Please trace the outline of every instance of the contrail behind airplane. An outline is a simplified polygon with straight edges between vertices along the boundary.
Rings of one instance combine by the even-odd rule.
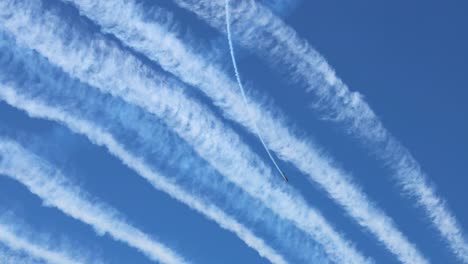
[[[402,188],[402,194],[409,196],[423,209],[427,217],[456,256],[461,260],[468,264],[468,241],[463,229],[443,199],[439,195],[428,177],[411,153],[386,129],[381,121],[368,104],[359,93],[350,91],[346,84],[336,76],[335,72],[323,56],[316,51],[306,40],[301,38],[295,30],[287,25],[267,8],[258,2],[250,0],[239,2],[242,6],[238,14],[236,33],[240,36],[238,40],[244,46],[254,51],[271,66],[279,66],[280,70],[287,69],[287,73],[307,86],[306,91],[314,95],[313,109],[317,111],[325,120],[330,120],[346,127],[345,131],[359,140],[392,170],[393,176]],[[218,1],[206,1],[174,0],[182,6],[194,12],[220,31],[224,30],[224,20],[221,15],[223,7]]]
[[[236,80],[242,95],[243,100],[246,106],[246,110],[250,109],[248,106],[249,104],[245,94],[244,88],[242,84],[240,76],[237,65],[236,58],[232,41],[231,33],[230,28],[230,19],[229,0],[225,0],[225,6],[226,28],[227,34],[229,47],[232,63],[234,69]],[[284,173],[280,168],[266,145],[262,136],[258,128],[257,120],[253,120],[255,132],[259,139],[264,149],[277,170],[286,182],[288,182],[288,179]],[[256,118],[249,112],[248,114],[250,118]]]
[[[109,8],[105,8],[105,4],[92,5],[85,5],[77,4],[82,12],[100,24],[104,30],[114,34],[126,44],[158,62],[167,70],[172,72],[188,83],[199,88],[213,100],[215,104],[225,110],[226,116],[245,126],[250,131],[254,131],[254,126],[251,119],[245,119],[245,109],[242,96],[230,89],[236,87],[224,73],[201,57],[193,54],[178,40],[173,38],[170,33],[140,17],[141,15],[129,1],[124,4],[115,6],[128,20],[117,20],[108,12]],[[401,259],[405,259],[410,263],[423,263],[428,262],[399,230],[391,219],[371,202],[360,189],[350,179],[347,174],[337,168],[326,158],[306,139],[296,137],[292,134],[282,118],[275,115],[270,110],[256,104],[256,109],[249,103],[250,111],[261,117],[262,128],[266,139],[265,143],[283,159],[291,162],[312,179],[317,182],[361,225],[369,230],[390,250]],[[138,90],[141,95],[136,96],[135,91],[125,91],[124,98],[129,99],[139,97],[138,102],[133,101],[154,113],[158,111],[157,106],[168,103],[164,101],[159,102],[157,97],[152,94],[162,93],[160,89],[149,92],[147,86]],[[205,156],[216,167],[236,183],[242,181],[234,173],[233,169],[229,169],[216,160],[218,155],[210,154]],[[177,127],[182,127],[183,137],[196,148],[200,149],[199,142],[199,137],[193,138],[195,132],[199,132],[199,127],[195,126],[192,133],[188,133],[185,128],[171,118],[168,122],[176,123]],[[191,103],[183,104],[180,98],[167,107],[190,109]],[[253,190],[253,186],[243,183],[239,183],[243,188]],[[251,174],[258,169],[253,168],[241,175]],[[210,3],[197,2],[193,5],[210,5]],[[108,86],[107,82],[95,86]],[[258,191],[249,191],[255,195],[259,195]],[[225,26],[225,16],[223,15],[222,25]],[[240,145],[237,151],[233,156],[239,155]],[[130,32],[137,34],[138,38],[133,37]],[[206,151],[203,144],[201,144],[202,151]],[[220,14],[225,14],[224,6]],[[155,46],[161,47],[161,50],[154,49]],[[227,89],[221,91],[218,87],[223,87]],[[223,132],[223,138],[227,138],[227,134]],[[180,60],[186,63],[173,63]],[[188,122],[186,116],[182,123]],[[198,76],[203,76],[203,83]],[[201,138],[208,135],[199,134]],[[292,221],[300,221],[292,217]],[[200,120],[208,119],[202,116]],[[362,203],[361,207],[354,206]],[[223,150],[228,149],[228,144]],[[239,160],[239,164],[244,161]],[[208,123],[212,121],[203,121]]]
[[[123,2],[119,1],[111,7],[107,3],[91,4],[80,1],[73,1],[82,13],[100,24],[104,31],[116,35],[123,43],[144,54],[161,65],[165,69],[175,74],[184,81],[200,89],[214,100],[215,104],[227,112],[226,116],[242,124],[250,131],[254,130],[251,118],[245,118],[245,109],[242,96],[230,89],[236,89],[236,83],[231,81],[220,69],[206,61],[205,57],[194,54],[179,40],[161,26],[153,21],[142,18],[142,14],[132,1]],[[393,252],[400,258],[407,258],[410,263],[420,262],[424,264],[424,259],[417,250],[397,228],[392,220],[370,202],[357,186],[350,181],[346,174],[332,165],[308,140],[299,139],[292,134],[281,118],[273,114],[270,110],[256,104],[256,109],[249,103],[250,112],[257,113],[262,119],[262,128],[267,138],[266,143],[283,159],[291,162],[314,180],[320,183],[334,199],[338,201],[357,222],[368,229]],[[152,113],[156,113],[161,110],[157,106],[168,104],[167,100],[161,101],[153,94],[162,94],[161,88],[149,93],[148,87],[139,89],[135,84],[135,91],[126,91],[120,96],[134,103],[142,106]],[[192,144],[200,141],[200,137],[207,137],[206,132],[193,136],[200,131],[200,126],[186,125],[188,118],[182,116],[179,122],[175,121],[171,114],[167,114],[170,118],[171,127],[182,127],[178,133],[196,148],[205,151],[204,144]],[[219,155],[213,153],[204,156],[221,172],[234,181],[240,182],[235,172],[239,170],[222,166],[223,162],[219,161]],[[190,107],[191,103],[182,103],[181,97],[173,101],[166,108],[194,109],[194,113],[200,112],[199,107]],[[126,19],[116,19],[108,10],[119,10],[119,14]],[[204,116],[200,118],[193,118],[209,125],[212,121]],[[241,175],[253,174],[258,169],[252,168]],[[250,184],[239,183],[243,188],[254,189]],[[174,116],[180,116],[184,112],[175,110]],[[240,145],[232,156],[239,155]],[[94,86],[108,86],[108,83],[102,83]],[[366,206],[356,207],[355,204],[365,204]],[[190,127],[192,131],[188,134],[186,127]],[[193,5],[204,5],[200,1]],[[225,16],[221,18],[225,27]],[[232,147],[226,145],[222,151]],[[224,138],[228,138],[227,134],[223,132]],[[243,160],[239,160],[238,164],[242,164]],[[249,191],[257,195],[257,191]],[[207,142],[213,142],[211,137]],[[218,87],[226,88],[221,91]],[[107,88],[111,92],[116,90]],[[173,63],[180,61],[185,63]]]

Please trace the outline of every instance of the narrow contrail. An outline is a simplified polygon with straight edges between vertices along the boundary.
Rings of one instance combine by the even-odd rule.
[[[36,263],[32,261],[39,259],[53,264],[79,264],[90,263],[87,261],[84,262],[73,257],[71,253],[58,249],[54,249],[49,245],[44,246],[43,243],[36,243],[33,238],[30,238],[30,235],[26,236],[25,234],[25,230],[21,230],[21,233],[14,231],[19,228],[17,225],[12,226],[2,221],[0,224],[0,243],[15,251],[24,252],[33,259],[20,257],[13,254],[3,254],[0,250],[0,262],[1,264]],[[10,153],[2,153],[2,147],[3,143],[1,138],[0,141],[0,157]],[[22,260],[28,262],[14,262],[14,260]],[[3,162],[1,158],[0,162]],[[90,262],[95,263],[97,262]]]
[[[234,69],[236,80],[242,95],[243,100],[247,110],[251,108],[248,107],[248,102],[245,93],[241,80],[237,65],[236,58],[232,42],[230,27],[230,19],[229,0],[225,0],[225,6],[226,28],[227,34],[229,47],[232,63]],[[277,170],[286,182],[288,179],[282,170],[281,170],[276,161],[270,152],[270,151],[266,145],[263,138],[258,129],[257,121],[253,120],[255,134],[257,135],[264,149]],[[249,113],[250,119],[254,116]]]
[[[287,262],[261,239],[254,235],[252,231],[245,227],[234,219],[226,214],[215,206],[206,204],[205,202],[186,192],[166,179],[150,168],[142,161],[142,158],[135,156],[130,153],[118,142],[109,134],[103,131],[97,126],[84,120],[78,119],[59,110],[29,99],[21,97],[15,90],[0,83],[0,99],[10,105],[26,112],[33,117],[51,120],[61,123],[67,126],[74,132],[85,135],[92,142],[97,145],[106,147],[109,152],[118,158],[127,166],[135,171],[157,189],[167,193],[172,197],[204,215],[219,224],[219,226],[234,233],[249,246],[254,249],[262,256],[276,264],[286,264]]]
[[[17,37],[20,42],[38,51],[51,61],[82,81],[113,95],[118,96],[130,103],[138,105],[160,117],[183,138],[196,149],[197,153],[206,160],[224,176],[252,196],[260,200],[276,213],[293,222],[299,228],[308,233],[322,245],[330,258],[339,263],[368,263],[369,261],[356,250],[353,245],[333,228],[318,211],[308,206],[304,199],[294,190],[283,185],[275,186],[271,181],[271,170],[244,144],[233,130],[227,127],[207,109],[187,97],[176,80],[158,74],[143,64],[130,54],[95,34],[86,37],[76,27],[76,23],[70,25],[53,13],[45,10],[40,11],[29,5],[21,5],[14,8],[8,5],[3,10],[8,15],[2,16],[3,28]],[[16,9],[22,10],[22,14],[17,14]],[[42,16],[33,16],[37,12]]]
[[[177,166],[171,169],[171,179],[173,183],[185,188],[187,192],[196,193],[206,203],[219,206],[221,210],[228,210],[238,217],[245,221],[244,225],[256,224],[260,221],[262,230],[257,232],[266,232],[273,237],[275,247],[279,246],[287,252],[289,256],[308,262],[315,262],[326,263],[321,249],[310,237],[299,230],[291,223],[282,219],[267,208],[260,202],[247,194],[229,182],[213,168],[197,155],[188,144],[165,126],[153,115],[136,106],[125,103],[119,98],[110,96],[71,78],[65,73],[32,50],[20,47],[12,38],[0,33],[0,69],[7,69],[7,72],[0,70],[0,82],[4,82],[15,86],[16,93],[30,97],[45,103],[50,106],[62,109],[72,116],[78,116],[82,119],[91,120],[95,124],[105,124],[106,131],[118,138],[134,138],[129,144],[122,142],[127,150],[136,153],[143,158],[145,163],[155,168],[168,165],[173,161],[177,161]],[[219,202],[222,195],[224,202]],[[11,75],[8,71],[16,73]],[[236,207],[236,212],[231,211]]]
[[[348,128],[346,132],[354,136],[366,145],[381,160],[393,170],[393,175],[403,190],[402,194],[411,196],[419,206],[424,209],[426,215],[456,256],[468,264],[468,243],[463,230],[444,200],[438,195],[429,178],[422,170],[420,165],[406,148],[387,130],[368,104],[359,93],[350,91],[348,87],[336,76],[334,71],[324,58],[305,40],[299,37],[296,32],[262,5],[253,1],[241,1],[242,5],[237,13],[239,17],[236,26],[241,44],[256,52],[259,56],[270,64],[288,70],[288,74],[293,74],[295,79],[307,86],[307,91],[314,95],[313,108],[327,120],[332,120]],[[193,11],[206,21],[221,31],[225,30],[222,12],[223,6],[215,1],[175,0],[182,6]]]
[[[123,43],[144,54],[149,58],[157,62],[166,70],[173,73],[187,83],[202,90],[208,96],[213,99],[214,103],[225,111],[227,117],[232,119],[241,124],[254,134],[256,129],[254,120],[258,120],[267,146],[278,154],[279,158],[290,162],[321,185],[360,225],[366,228],[391,251],[408,262],[413,263],[426,263],[424,258],[398,229],[390,218],[374,205],[350,179],[347,174],[333,166],[333,161],[325,158],[316,147],[305,139],[295,136],[286,124],[287,122],[279,115],[272,113],[271,109],[250,102],[247,111],[243,99],[239,94],[235,83],[223,72],[219,66],[211,64],[206,58],[212,56],[197,55],[173,34],[167,30],[168,27],[147,19],[144,12],[131,1],[113,1],[112,4],[104,1],[97,3],[86,1],[72,0],[80,12],[98,23],[104,31],[113,34],[120,39]],[[218,165],[226,162],[222,160],[216,160],[216,153],[202,155],[208,160],[213,160],[212,165],[245,188],[254,188],[239,181],[234,172],[245,171],[239,175],[250,175],[258,169],[241,166],[236,168]],[[140,98],[132,102],[153,110],[158,104],[169,104],[165,101],[159,102],[154,94],[161,93],[160,89],[148,92],[149,84],[139,89],[140,95],[124,95],[125,98]],[[177,98],[167,108],[192,109]],[[207,137],[201,133],[197,136],[187,135],[182,137],[192,144],[199,142],[199,137]],[[231,155],[235,157],[241,153],[240,148],[234,148]],[[220,153],[225,153],[229,145],[219,149]],[[239,164],[243,164],[243,158],[236,158]],[[118,19],[109,9],[119,13]],[[254,114],[254,118],[245,115],[246,112]],[[195,2],[193,6],[202,5],[204,2]],[[174,125],[181,127],[186,121]],[[225,133],[221,139],[230,138]],[[195,127],[194,132],[200,132],[200,129]],[[225,16],[223,15],[223,26],[225,26]],[[212,138],[206,138],[207,142],[211,142]],[[190,120],[189,116],[181,119]],[[185,130],[177,132],[184,134]],[[237,142],[233,139],[227,142]],[[117,72],[118,77],[123,75]],[[213,121],[204,121],[208,124]],[[175,114],[181,114],[174,110]],[[110,85],[108,90],[112,91]],[[105,81],[101,82],[106,85]]]
[[[77,187],[69,183],[62,173],[43,160],[31,153],[15,142],[7,139],[0,138],[0,173],[8,176],[23,184],[34,194],[40,197],[47,205],[55,207],[67,215],[91,226],[100,234],[107,233],[116,240],[123,242],[143,253],[153,261],[170,264],[177,264],[190,263],[175,252],[159,242],[156,241],[143,232],[127,223],[121,215],[114,209],[86,195],[84,191]]]

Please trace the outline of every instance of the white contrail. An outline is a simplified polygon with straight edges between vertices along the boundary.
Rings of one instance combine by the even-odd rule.
[[[266,145],[277,153],[280,158],[291,162],[317,182],[359,222],[363,226],[369,230],[393,252],[406,262],[417,263],[425,263],[424,259],[413,246],[395,226],[392,220],[372,204],[366,196],[354,185],[346,174],[331,165],[332,161],[325,159],[313,145],[295,136],[287,127],[281,117],[274,114],[266,108],[252,102],[248,102],[248,107],[244,107],[243,99],[236,91],[236,85],[220,68],[210,64],[204,57],[196,55],[174,35],[163,26],[143,18],[142,13],[131,1],[114,1],[111,6],[108,2],[91,3],[85,0],[72,0],[83,14],[98,22],[104,30],[115,35],[127,45],[141,52],[153,60],[158,62],[164,69],[173,73],[187,83],[199,88],[214,100],[215,104],[225,110],[227,116],[240,123],[254,133],[258,122],[264,136]],[[151,98],[151,93],[139,97],[146,98]],[[136,104],[148,104],[144,102]]]
[[[292,222],[299,228],[308,233],[322,245],[329,256],[335,261],[341,263],[365,263],[369,262],[354,247],[330,226],[320,213],[309,207],[302,197],[291,189],[287,189],[284,185],[277,186],[271,180],[271,171],[239,138],[232,130],[226,127],[205,108],[191,100],[182,92],[178,82],[169,78],[158,75],[126,52],[121,50],[110,42],[94,34],[88,41],[82,41],[83,34],[50,12],[35,9],[25,5],[20,8],[11,8],[16,4],[11,4],[2,9],[7,13],[2,21],[3,28],[15,35],[19,41],[38,51],[54,63],[61,66],[65,71],[94,86],[114,95],[119,96],[131,103],[139,105],[160,117],[183,138],[194,147],[198,154],[205,159],[228,179],[252,196],[260,200],[273,211]],[[33,15],[40,12],[40,16]],[[20,9],[22,13],[15,11]]]
[[[189,263],[176,253],[161,243],[156,241],[141,231],[127,223],[115,210],[102,203],[88,197],[84,193],[84,191],[75,186],[71,185],[62,174],[62,173],[51,166],[13,141],[0,138],[0,173],[8,176],[18,181],[23,184],[33,193],[38,196],[48,205],[55,207],[70,216],[91,226],[100,234],[107,233],[116,240],[121,241],[143,253],[152,260],[163,263],[176,264]]]
[[[74,264],[87,263],[76,259],[67,252],[53,249],[49,246],[44,246],[38,243],[33,242],[34,239],[28,237],[24,234],[24,230],[21,230],[21,233],[17,233],[18,225],[12,226],[6,223],[0,222],[0,243],[15,251],[23,252],[35,259],[40,259],[53,264]],[[12,254],[3,254],[0,250],[0,263],[5,264],[16,264],[21,262],[14,262],[14,260],[24,260],[29,261],[25,258],[19,257]],[[1,152],[0,153],[0,157],[3,156]]]
[[[238,84],[244,103],[248,109],[248,102],[241,80],[239,72],[237,66],[236,58],[232,42],[230,30],[230,19],[229,0],[226,0],[225,3],[226,31],[227,29],[228,42],[232,63],[234,69],[236,80]],[[255,134],[257,135],[263,147],[277,170],[284,179],[288,182],[288,179],[280,168],[266,145],[264,140],[262,136],[259,131],[257,123],[254,119],[253,121]],[[253,116],[250,113],[249,116]]]
[[[287,66],[288,74],[293,74],[297,80],[307,85],[307,91],[313,93],[315,99],[314,108],[326,118],[348,126],[347,132],[359,139],[393,170],[393,174],[404,190],[402,194],[408,194],[414,198],[417,204],[425,210],[427,216],[455,254],[466,263],[468,263],[468,243],[463,231],[455,217],[444,201],[439,196],[427,176],[413,156],[398,140],[393,137],[360,94],[352,91],[336,76],[334,71],[324,58],[293,30],[261,4],[257,4],[252,1],[248,0],[237,3],[245,4],[238,7],[235,31],[239,41],[245,46],[257,52],[260,56],[272,64],[283,66]],[[220,30],[224,30],[221,4],[214,1],[175,0],[183,6],[195,12],[212,25]],[[269,36],[268,38],[259,36]]]
[[[19,95],[10,87],[0,84],[0,99],[12,106],[27,112],[30,116],[40,118],[56,121],[65,125],[75,132],[87,136],[92,143],[101,146],[105,146],[110,153],[118,158],[127,166],[135,171],[157,189],[167,193],[172,197],[204,215],[219,224],[219,226],[234,233],[249,246],[257,251],[261,256],[266,258],[276,264],[286,264],[287,262],[261,239],[255,236],[252,231],[248,229],[234,219],[229,216],[215,206],[209,205],[189,194],[160,175],[155,171],[151,169],[138,157],[131,154],[109,134],[103,131],[97,126],[84,120],[78,119],[59,110],[29,99],[23,98]]]

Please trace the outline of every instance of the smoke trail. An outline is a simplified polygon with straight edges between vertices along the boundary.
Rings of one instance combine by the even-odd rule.
[[[234,69],[236,80],[240,89],[244,103],[248,110],[248,103],[240,77],[239,71],[238,71],[236,59],[231,37],[230,28],[230,17],[229,4],[229,0],[226,0],[225,3],[226,25],[227,34],[228,38],[228,42],[232,63]],[[251,121],[254,125],[254,130],[267,154],[277,170],[284,179],[285,181],[289,181],[288,180],[284,173],[279,167],[266,145],[262,136],[259,131],[258,126],[256,121]]]
[[[158,62],[165,69],[173,73],[189,84],[201,88],[203,92],[213,99],[215,103],[223,109],[228,117],[240,123],[255,134],[257,123],[253,120],[258,120],[267,146],[278,153],[280,158],[291,162],[315,181],[321,184],[328,193],[346,209],[351,216],[357,219],[358,223],[370,230],[380,241],[401,258],[407,258],[407,262],[416,263],[425,263],[424,259],[395,226],[391,219],[373,205],[359,189],[349,179],[345,174],[331,165],[332,161],[322,158],[317,148],[293,135],[289,130],[280,116],[274,114],[264,107],[248,102],[247,112],[242,98],[234,91],[235,85],[216,65],[212,65],[202,57],[194,54],[179,40],[162,26],[143,19],[140,11],[130,2],[113,2],[112,8],[105,3],[91,4],[86,1],[75,0],[75,3],[83,14],[98,22],[106,31],[114,34],[126,44],[146,55],[151,59]],[[114,13],[108,13],[111,9],[119,14],[119,19],[115,19]],[[244,114],[253,112],[253,117]],[[141,97],[149,98],[150,94]],[[227,88],[221,91],[219,87]],[[361,204],[366,206],[355,206]]]
[[[82,119],[91,120],[96,124],[102,124],[107,131],[117,138],[133,138],[124,145],[127,150],[138,154],[146,164],[153,164],[150,166],[170,167],[171,181],[181,186],[191,193],[196,193],[207,204],[221,204],[222,210],[234,211],[230,215],[240,215],[249,219],[249,223],[261,227],[256,229],[257,233],[265,229],[265,233],[274,235],[275,239],[293,258],[299,258],[307,262],[316,262],[325,263],[324,257],[319,255],[315,244],[287,221],[283,221],[259,202],[225,180],[208,164],[199,158],[187,144],[171,133],[153,116],[134,106],[126,104],[117,98],[102,94],[96,89],[88,87],[77,81],[73,82],[62,72],[32,51],[18,47],[9,37],[0,35],[0,68],[5,68],[0,74],[0,81],[15,86],[16,91],[37,101],[46,102],[49,106],[64,109],[70,116],[78,116]]]
[[[468,263],[468,243],[463,231],[455,217],[442,198],[437,195],[435,188],[410,152],[385,128],[380,120],[359,93],[350,91],[348,87],[336,76],[334,71],[324,58],[304,40],[300,38],[294,30],[286,25],[281,19],[275,16],[266,8],[251,1],[243,1],[237,10],[236,33],[240,42],[257,53],[271,64],[279,66],[295,79],[303,83],[308,87],[306,91],[313,94],[314,100],[313,107],[327,120],[332,120],[348,128],[346,132],[360,140],[381,160],[387,164],[393,172],[393,176],[403,189],[403,194],[410,195],[418,205],[424,209],[427,216],[455,254],[466,263]],[[222,12],[222,4],[211,1],[175,0],[182,6],[195,12],[213,26],[220,30],[224,30]]]
[[[180,90],[180,85],[174,80],[156,74],[137,60],[96,35],[87,38],[75,28],[66,27],[61,20],[51,13],[25,6],[13,9],[7,5],[4,9],[8,15],[5,16],[3,27],[14,34],[20,41],[44,54],[51,61],[59,65],[66,71],[86,82],[109,93],[122,97],[127,101],[141,106],[160,117],[184,139],[196,149],[197,153],[235,184],[252,196],[260,200],[276,213],[293,222],[324,246],[326,252],[334,260],[341,263],[364,263],[368,262],[354,247],[331,227],[321,214],[307,206],[306,202],[294,191],[267,181],[271,176],[271,171],[240,140],[236,134],[226,127],[207,110],[187,98]],[[11,11],[21,9],[24,15]],[[37,11],[41,16],[33,16]],[[155,90],[155,84],[160,85]],[[143,170],[140,174],[148,173]],[[65,37],[67,44],[63,43]]]
[[[45,162],[16,143],[12,141],[0,138],[0,173],[5,174],[23,184],[33,193],[41,198],[45,203],[58,209],[68,215],[93,227],[99,234],[103,234],[107,233],[115,239],[121,241],[143,253],[152,260],[164,263],[171,263],[176,264],[185,263],[189,263],[177,254],[167,247],[151,238],[136,228],[127,223],[116,211],[108,206],[88,197],[83,191],[67,182],[66,178],[58,171]]]
[[[41,259],[53,264],[73,264],[86,263],[71,256],[70,253],[54,249],[49,245],[45,247],[38,243],[32,242],[35,240],[24,234],[24,228],[22,228],[21,233],[14,231],[19,227],[4,223],[1,220],[0,225],[0,242],[12,250],[26,253],[26,254],[32,258],[18,256],[13,254],[3,253],[0,247],[0,263],[5,264],[30,263],[38,263],[35,260]]]

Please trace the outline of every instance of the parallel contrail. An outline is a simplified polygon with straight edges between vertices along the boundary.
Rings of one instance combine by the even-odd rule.
[[[10,254],[3,254],[0,250],[0,262],[1,264],[36,263],[32,261],[40,259],[52,264],[82,264],[87,263],[79,260],[72,256],[71,253],[56,249],[51,248],[51,246],[44,246],[43,243],[39,243],[33,242],[34,239],[27,237],[22,229],[20,234],[14,230],[19,228],[6,223],[0,223],[0,243],[15,251],[24,252],[33,259],[20,257]],[[5,154],[9,155],[9,153],[2,153],[2,147],[3,143],[1,138],[0,141],[0,158]],[[26,262],[13,262],[16,260],[28,261]],[[0,162],[4,163],[1,158]]]
[[[331,197],[341,204],[356,221],[369,230],[393,252],[410,263],[426,263],[425,259],[421,255],[396,227],[392,220],[372,204],[356,185],[352,183],[347,174],[332,166],[332,161],[322,158],[320,152],[311,144],[293,135],[282,118],[274,114],[268,109],[257,104],[249,103],[247,111],[242,97],[238,94],[235,83],[223,72],[216,65],[212,65],[202,56],[194,54],[190,49],[164,26],[142,17],[144,13],[129,1],[115,1],[111,4],[104,1],[97,3],[87,1],[73,0],[72,2],[79,8],[80,12],[97,22],[105,31],[113,34],[123,41],[123,43],[144,54],[151,59],[159,63],[164,69],[173,73],[185,82],[201,89],[220,107],[226,112],[226,116],[238,122],[255,134],[256,127],[254,120],[258,120],[267,146],[278,154],[280,158],[291,162],[314,180],[321,184]],[[158,103],[148,103],[153,94],[146,91],[146,94],[138,96],[144,101],[136,103],[146,105],[151,108]],[[241,174],[250,175],[250,169]],[[253,113],[253,118],[249,117],[246,113]],[[179,100],[174,100],[175,105],[180,104]],[[113,12],[120,13],[117,19]],[[237,168],[225,173],[233,173]],[[221,172],[229,169],[219,168]],[[201,1],[193,5],[202,5]],[[147,88],[141,89],[144,94]],[[191,109],[185,105],[184,109]]]
[[[288,263],[272,249],[266,245],[264,241],[257,237],[248,229],[216,207],[205,203],[194,196],[187,193],[147,166],[140,157],[135,156],[130,153],[112,136],[93,124],[66,114],[66,113],[36,101],[25,98],[16,93],[14,89],[0,84],[0,99],[10,105],[26,112],[33,117],[51,120],[61,123],[67,126],[75,132],[87,136],[91,142],[97,145],[106,147],[109,152],[118,158],[127,166],[135,171],[157,189],[167,193],[172,197],[216,222],[223,228],[234,233],[249,246],[258,251],[260,255],[268,259],[273,263],[283,264]]]
[[[199,198],[206,203],[219,206],[221,210],[229,210],[231,214],[249,220],[244,225],[260,225],[262,233],[266,232],[273,237],[275,248],[278,244],[291,256],[307,262],[315,262],[326,263],[322,251],[315,242],[289,222],[284,220],[269,210],[257,200],[247,194],[226,180],[210,166],[194,153],[190,146],[168,129],[154,116],[135,106],[125,103],[121,99],[104,94],[95,89],[71,78],[35,52],[17,45],[13,39],[5,34],[0,34],[0,82],[4,82],[15,86],[15,90],[24,97],[28,96],[45,103],[51,107],[64,108],[69,115],[78,116],[82,119],[91,120],[96,124],[104,124],[107,132],[118,138],[132,138],[131,143],[122,142],[127,150],[138,154],[145,163],[157,168],[161,166],[171,166],[172,161],[177,161],[177,166],[171,169],[171,180],[192,193],[197,193]]]
[[[2,27],[16,36],[19,41],[37,50],[52,62],[61,66],[65,71],[102,90],[120,97],[129,102],[141,106],[160,117],[183,138],[196,149],[197,153],[204,158],[227,178],[252,196],[260,200],[276,213],[295,223],[301,229],[308,233],[322,245],[329,256],[335,261],[341,263],[365,263],[369,262],[353,246],[331,227],[321,214],[307,205],[303,198],[291,189],[281,186],[275,186],[271,181],[271,171],[239,138],[232,130],[226,127],[205,108],[191,100],[184,95],[178,82],[167,77],[158,75],[126,52],[121,50],[110,42],[100,38],[95,34],[83,41],[83,34],[71,26],[67,27],[64,21],[51,13],[36,9],[26,5],[14,8],[7,5]],[[15,13],[19,8],[25,15]],[[33,17],[36,12],[42,15]]]
[[[75,118],[81,114],[70,114],[60,109],[52,107],[50,102],[40,102],[35,95],[38,91],[44,91],[46,90],[33,81],[37,79],[32,78],[33,82],[28,82],[24,85],[31,85],[32,97],[34,100],[19,94],[11,87],[0,84],[0,99],[14,107],[24,110],[31,116],[56,121],[65,125],[75,132],[85,135],[95,144],[106,147],[110,153],[118,158],[126,165],[135,171],[157,189],[167,193],[172,197],[204,215],[215,222],[222,228],[232,232],[236,235],[250,247],[256,250],[260,256],[267,258],[271,262],[277,264],[286,264],[287,262],[275,250],[270,247],[260,238],[255,235],[252,231],[224,212],[212,204],[204,201],[180,188],[151,168],[144,162],[142,157],[134,155],[125,149],[119,142],[115,140],[113,135],[104,131],[97,125],[84,119]],[[38,61],[30,60],[29,63],[38,63],[36,67],[32,66],[27,69],[32,71],[40,69],[42,65]],[[12,65],[16,63],[10,60],[4,63]],[[7,60],[12,58],[12,54],[6,54]],[[25,52],[18,52],[19,56],[28,54]],[[51,72],[51,76],[57,76],[56,72]],[[7,42],[8,40],[4,38],[1,40]],[[23,73],[22,80],[26,80]],[[65,85],[69,80],[64,80]],[[25,56],[26,60],[31,59]],[[6,78],[5,82],[10,83]],[[64,107],[69,108],[65,103]],[[19,64],[24,63],[20,61]]]
[[[0,138],[0,173],[8,176],[23,184],[34,194],[40,197],[46,204],[57,208],[67,215],[91,226],[100,234],[107,233],[116,240],[123,242],[143,253],[152,260],[162,263],[175,264],[189,263],[175,252],[159,242],[156,241],[141,231],[127,223],[116,210],[100,202],[90,198],[84,191],[77,187],[70,184],[60,171],[59,171],[46,162],[24,148],[16,142]]]
[[[266,8],[253,1],[242,1],[237,13],[236,28],[235,32],[239,37],[239,41],[245,46],[253,50],[270,63],[285,69],[296,78],[299,82],[307,85],[307,91],[314,95],[314,108],[323,115],[324,119],[333,120],[347,127],[347,132],[354,136],[370,148],[393,172],[393,176],[399,183],[403,190],[403,194],[411,196],[417,204],[425,210],[426,215],[457,257],[468,264],[468,242],[460,225],[453,214],[444,201],[437,193],[430,180],[422,170],[419,164],[407,149],[385,128],[380,120],[358,92],[351,92],[347,86],[336,76],[334,71],[324,58],[293,30]],[[181,5],[195,12],[213,26],[224,31],[221,2],[212,1],[175,0]]]

